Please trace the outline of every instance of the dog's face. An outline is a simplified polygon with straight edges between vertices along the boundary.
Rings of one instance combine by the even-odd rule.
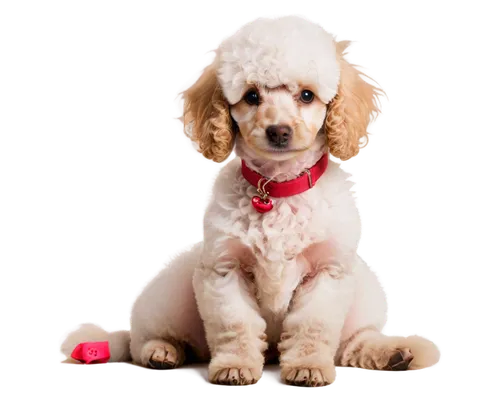
[[[361,78],[360,73],[343,57],[348,42],[335,42],[331,35],[317,25],[296,17],[286,17],[277,19],[260,19],[247,25],[222,43],[217,52],[215,61],[204,72],[198,81],[184,93],[184,116],[185,132],[198,146],[199,151],[208,158],[220,162],[227,158],[232,150],[236,139],[239,145],[244,147],[245,153],[255,157],[278,161],[290,159],[310,150],[327,147],[333,155],[344,160],[357,154],[361,143],[367,135],[366,129],[372,117],[378,113],[377,98],[381,91]]]
[[[275,88],[270,88],[263,86],[250,86],[239,101],[230,108],[231,115],[238,126],[238,131],[242,138],[245,145],[255,154],[265,159],[280,160],[290,159],[301,153],[309,150],[315,141],[318,132],[322,126],[326,115],[327,105],[320,100],[311,89],[296,84],[292,89],[283,85]]]

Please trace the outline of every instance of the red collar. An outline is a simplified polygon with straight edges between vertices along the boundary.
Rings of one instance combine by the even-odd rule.
[[[317,163],[309,169],[306,169],[301,175],[294,179],[288,181],[280,182],[273,181],[266,177],[250,169],[242,159],[242,175],[250,184],[258,189],[261,198],[267,199],[267,196],[278,198],[283,197],[288,197],[302,193],[312,188],[327,169],[329,160],[328,153],[325,153]]]

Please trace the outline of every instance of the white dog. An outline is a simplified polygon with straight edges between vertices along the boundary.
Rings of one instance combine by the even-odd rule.
[[[283,380],[291,385],[320,386],[335,381],[335,365],[384,370],[403,370],[427,367],[439,361],[439,352],[433,343],[420,337],[387,337],[380,332],[386,321],[386,298],[377,279],[357,253],[360,223],[347,174],[335,163],[328,160],[328,152],[344,161],[355,156],[366,137],[369,121],[378,114],[377,97],[382,91],[361,78],[360,74],[344,57],[348,42],[338,42],[319,26],[295,17],[260,19],[247,25],[220,45],[214,61],[195,84],[184,93],[184,130],[205,157],[221,163],[235,149],[237,157],[222,169],[215,183],[212,197],[204,218],[204,241],[178,257],[147,286],[133,307],[130,332],[108,333],[93,325],[85,325],[68,337],[61,349],[68,356],[79,341],[109,340],[112,361],[130,360],[147,367],[165,369],[177,367],[189,360],[209,360],[209,379],[212,383],[242,385],[254,383],[261,377],[265,361],[279,359]]]

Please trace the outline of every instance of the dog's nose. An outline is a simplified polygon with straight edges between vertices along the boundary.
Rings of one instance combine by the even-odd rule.
[[[266,128],[266,134],[270,144],[274,147],[282,148],[287,146],[290,139],[292,135],[292,130],[290,126],[286,125],[271,125]]]

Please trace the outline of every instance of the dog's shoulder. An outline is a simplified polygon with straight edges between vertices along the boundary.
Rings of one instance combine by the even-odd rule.
[[[209,207],[213,207],[217,208],[221,205],[223,209],[233,211],[236,209],[241,209],[243,205],[241,202],[250,204],[251,198],[257,194],[255,188],[249,184],[243,176],[241,170],[242,169],[240,157],[236,157],[224,165],[222,168],[216,178],[212,190],[212,199]]]
[[[241,158],[236,156],[230,158],[225,164],[221,166],[216,168],[210,180],[209,188],[211,188],[218,191],[223,190],[224,186],[229,188],[232,185],[227,185],[236,180],[241,174]]]
[[[334,197],[340,194],[347,194],[352,193],[351,189],[354,185],[351,179],[351,174],[343,170],[339,164],[331,160],[330,159],[328,167],[325,172],[322,178],[318,180],[317,185],[326,197]]]

